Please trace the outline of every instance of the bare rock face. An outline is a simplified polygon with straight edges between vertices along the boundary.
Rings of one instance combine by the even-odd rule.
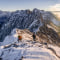
[[[38,32],[37,33],[37,34],[40,38],[44,40],[45,38],[46,40],[46,42],[52,44],[60,46],[60,37],[55,30],[46,26],[42,26],[44,27],[40,27]]]

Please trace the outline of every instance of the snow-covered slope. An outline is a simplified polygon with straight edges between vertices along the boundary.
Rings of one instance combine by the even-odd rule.
[[[3,48],[3,46],[0,46],[0,57],[4,60],[20,60],[18,59],[27,60],[60,60],[52,51],[42,46],[40,45],[42,44],[31,42],[30,40],[30,43],[28,39],[28,41],[24,40],[22,42],[18,43],[15,44],[17,45],[11,45],[10,48],[7,44],[7,47]],[[52,49],[54,47],[53,45]],[[60,54],[60,49],[59,52]],[[23,55],[23,59],[22,57]],[[42,47],[39,47],[40,46]],[[59,49],[59,48],[58,47],[58,49]]]
[[[58,56],[60,56],[60,48],[58,46],[48,45],[48,47],[47,47],[47,45],[44,44],[42,44],[38,42],[33,41],[32,36],[31,35],[32,33],[30,33],[28,30],[25,30],[24,33],[22,34],[23,38],[22,41],[18,43],[18,41],[17,41],[17,33],[16,33],[16,28],[14,29],[13,30],[10,35],[6,37],[3,42],[2,41],[0,46],[0,58],[2,58],[2,60],[18,60],[21,59],[21,60],[60,60],[60,58]],[[27,34],[27,31],[29,34]],[[58,55],[57,57],[56,54]],[[50,47],[48,48],[48,47]],[[49,49],[49,48],[51,48]],[[54,52],[54,51],[56,51]],[[55,53],[56,52],[56,54]],[[20,30],[21,31],[21,30]]]

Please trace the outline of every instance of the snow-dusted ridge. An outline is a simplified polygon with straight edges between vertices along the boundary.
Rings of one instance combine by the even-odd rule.
[[[41,60],[59,60],[59,59],[51,50],[47,49],[44,47],[43,46],[39,47],[40,46],[39,43],[36,43],[32,44],[32,42],[28,42],[27,41],[23,42],[17,43],[17,45],[10,45],[12,46],[5,48],[7,47],[3,48],[1,46],[0,51],[0,58],[4,59],[2,60],[8,60],[6,59],[11,60],[16,60],[14,59],[19,60],[19,59],[26,60],[38,60],[36,59]],[[53,45],[52,49],[54,47]],[[59,53],[58,51],[57,54]],[[23,59],[22,57],[23,55]],[[24,41],[24,40],[23,39],[23,41]]]
[[[47,45],[44,44],[41,44],[42,43],[36,42],[32,40],[32,36],[31,35],[32,33],[29,32],[28,30],[26,30],[24,31],[25,33],[22,34],[22,36],[24,36],[21,42],[18,43],[18,41],[17,41],[17,33],[16,33],[16,28],[15,29],[13,29],[13,31],[11,32],[11,35],[8,36],[4,39],[4,41],[1,43],[1,45],[0,45],[0,58],[2,58],[2,60],[19,60],[19,59],[22,59],[22,60],[60,60],[59,56],[60,56],[60,48],[58,46],[48,45],[48,47],[47,47]],[[48,47],[50,47],[48,48]],[[51,48],[49,49],[49,48]],[[54,51],[56,51],[54,52]],[[56,52],[56,54],[55,53]],[[56,55],[57,54],[57,56]],[[20,31],[21,31],[21,30]],[[26,31],[27,31],[27,32]],[[53,49],[53,50],[52,50]]]

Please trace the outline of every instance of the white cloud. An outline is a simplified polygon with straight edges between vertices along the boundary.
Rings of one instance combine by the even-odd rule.
[[[55,4],[57,5],[49,6],[48,10],[53,11],[60,11],[60,4]]]

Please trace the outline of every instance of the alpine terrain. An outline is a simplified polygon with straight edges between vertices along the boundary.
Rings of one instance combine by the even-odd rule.
[[[58,20],[57,19],[54,15],[54,14],[48,11],[41,10],[34,8],[36,9],[34,9],[31,11],[27,9],[28,10],[19,10],[12,12],[0,11],[0,60],[60,60],[60,34],[58,34],[60,25],[60,21]],[[18,36],[19,32],[22,37],[22,40],[18,42]],[[36,37],[35,41],[34,42],[33,35],[34,33]],[[3,25],[2,23],[3,21]]]

